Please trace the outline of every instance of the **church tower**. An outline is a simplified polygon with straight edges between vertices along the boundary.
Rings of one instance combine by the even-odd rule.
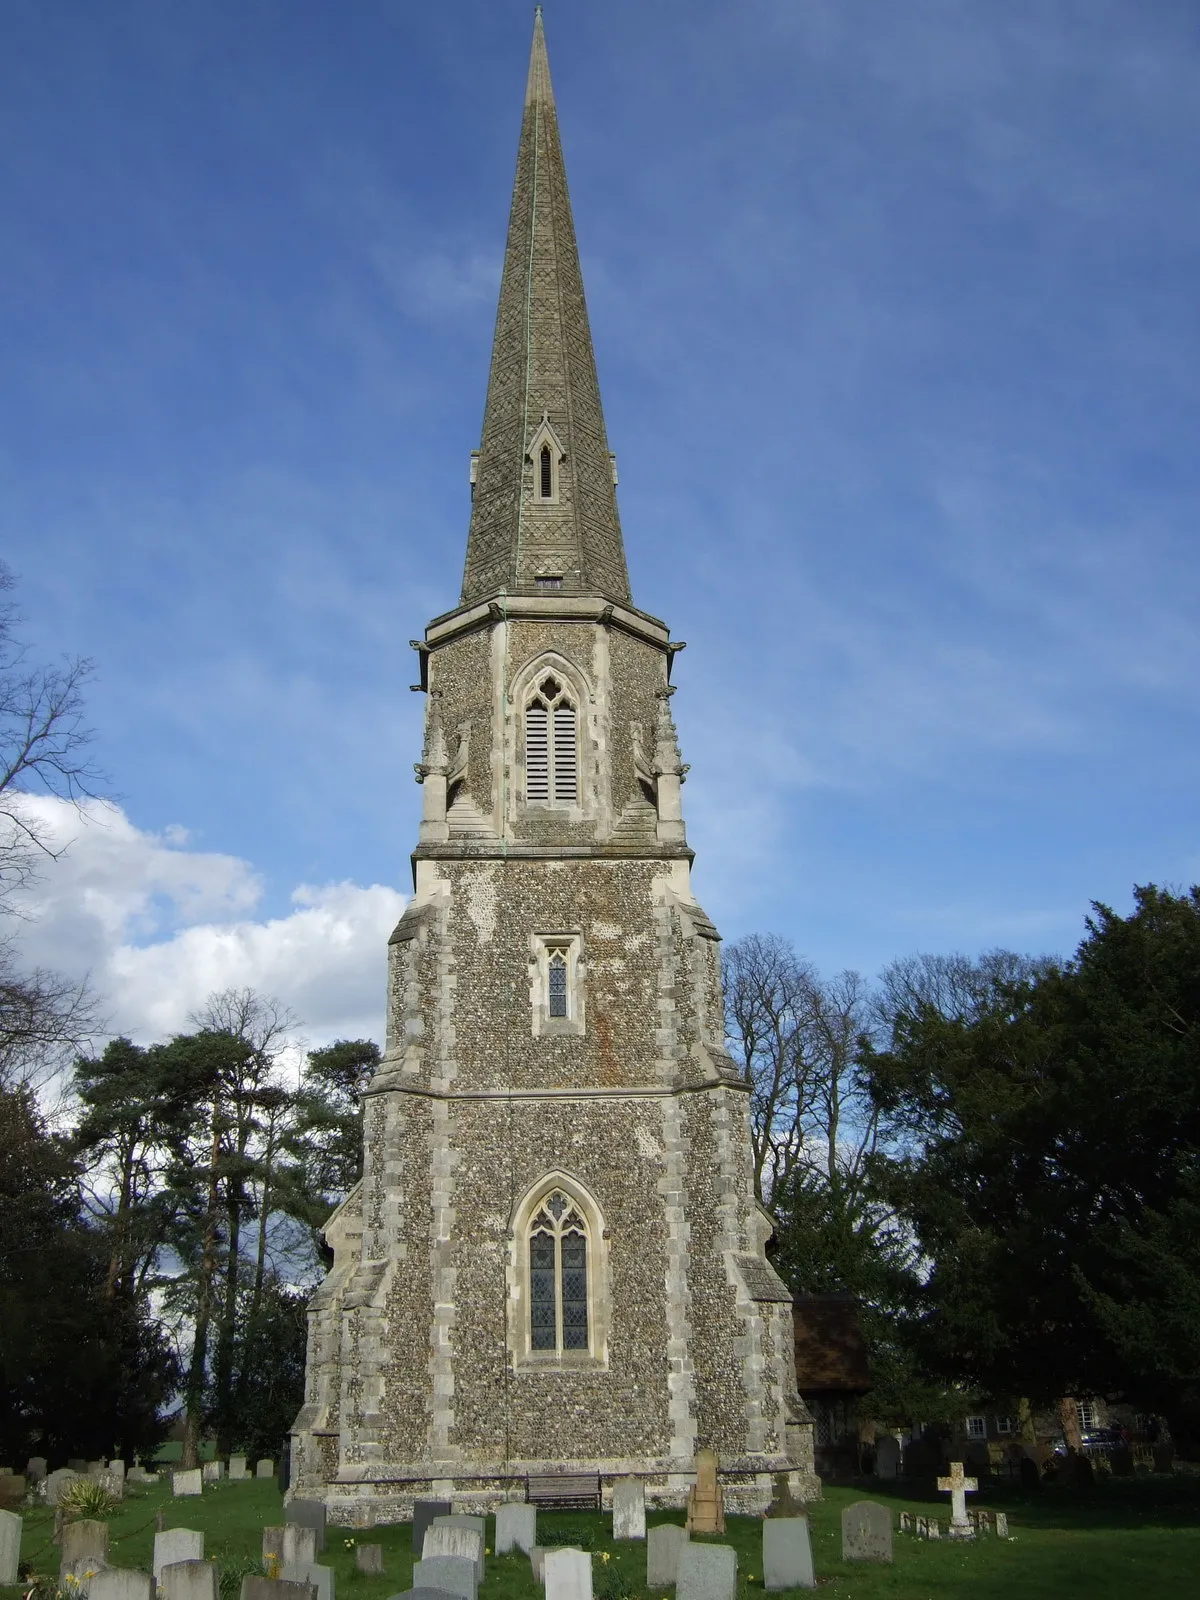
[[[430,1493],[481,1507],[499,1502],[529,1474],[563,1471],[642,1476],[651,1503],[682,1503],[700,1446],[717,1450],[728,1506],[761,1511],[781,1471],[799,1496],[816,1496],[811,1421],[795,1389],[791,1296],[764,1256],[772,1222],[754,1198],[746,1084],[725,1049],[718,933],[693,897],[680,791],[685,774],[672,715],[670,629],[632,602],[540,13],[535,26],[481,443],[471,459],[472,505],[461,599],[415,642],[427,701],[414,896],[389,942],[387,1052],[365,1098],[363,1178],[325,1227],[335,1263],[311,1304],[305,1404],[294,1426],[292,1485],[344,1523],[394,1519]]]

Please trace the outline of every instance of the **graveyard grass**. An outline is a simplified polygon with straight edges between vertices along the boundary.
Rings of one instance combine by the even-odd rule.
[[[1008,1512],[1013,1536],[1008,1542],[989,1537],[967,1543],[929,1542],[896,1532],[891,1566],[845,1565],[840,1558],[840,1515],[855,1499],[870,1498],[888,1505],[894,1522],[901,1509],[947,1518],[947,1497],[899,1488],[896,1493],[827,1488],[824,1501],[811,1508],[814,1558],[820,1593],[848,1598],[886,1596],[894,1600],[946,1600],[969,1593],[973,1600],[1061,1600],[1062,1596],[1116,1597],[1193,1594],[1200,1565],[1200,1475],[1102,1481],[1090,1492],[1048,1487],[1036,1495],[993,1484],[971,1502]],[[261,1528],[284,1522],[281,1497],[274,1481],[208,1484],[202,1497],[173,1499],[169,1483],[132,1489],[110,1521],[110,1563],[150,1571],[156,1514],[165,1511],[165,1527],[192,1527],[204,1532],[206,1558],[218,1560],[222,1573],[222,1600],[238,1600],[243,1574],[261,1572]],[[335,1568],[337,1600],[386,1600],[411,1584],[410,1527],[404,1525],[357,1530],[331,1526],[321,1561]],[[598,1514],[541,1512],[538,1539],[545,1545],[576,1544],[593,1551],[596,1600],[667,1600],[667,1592],[646,1590],[644,1542],[613,1544],[610,1517]],[[761,1523],[753,1517],[729,1517],[724,1540],[738,1551],[738,1600],[762,1598]],[[489,1555],[481,1600],[541,1600],[526,1557]],[[43,1575],[57,1574],[58,1550],[52,1543],[53,1511],[26,1508],[21,1561]],[[382,1545],[384,1574],[370,1577],[356,1572],[353,1541]],[[682,1513],[649,1513],[648,1522],[682,1521]],[[488,1520],[489,1546],[494,1538],[494,1521]],[[20,1588],[0,1591],[15,1600]]]

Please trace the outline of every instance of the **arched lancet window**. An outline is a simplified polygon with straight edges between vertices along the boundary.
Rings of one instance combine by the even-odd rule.
[[[587,1351],[589,1347],[588,1264],[588,1227],[576,1204],[558,1189],[547,1196],[530,1224],[528,1240],[529,1268],[529,1349],[542,1352]]]
[[[553,498],[553,465],[552,454],[549,444],[543,444],[540,452],[539,473],[540,499],[549,500]]]
[[[539,684],[534,697],[525,709],[525,798],[532,802],[567,804],[576,803],[578,796],[577,714],[565,688],[553,674],[549,674]]]

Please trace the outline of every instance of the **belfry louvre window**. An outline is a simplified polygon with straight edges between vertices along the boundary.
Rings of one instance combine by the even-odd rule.
[[[571,1200],[557,1189],[547,1197],[531,1223],[529,1236],[530,1350],[547,1352],[588,1351],[589,1345],[588,1274],[587,1224]]]
[[[553,675],[548,675],[540,684],[535,696],[525,709],[525,794],[528,802],[571,804],[578,799],[578,748],[577,713],[563,687]]]
[[[551,450],[548,444],[544,444],[540,452],[539,471],[539,477],[540,499],[549,500],[553,497],[553,467]]]

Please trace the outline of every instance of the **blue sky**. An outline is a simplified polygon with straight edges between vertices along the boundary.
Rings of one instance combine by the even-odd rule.
[[[1133,882],[1200,879],[1199,517],[1200,13],[1190,0],[737,0],[548,0],[546,28],[636,602],[689,642],[675,673],[697,894],[727,935],[777,930],[828,971],[921,950],[1073,949],[1091,898],[1127,907]],[[241,977],[282,992],[316,1036],[379,1027],[385,930],[410,883],[421,709],[408,640],[457,600],[532,18],[524,2],[213,0],[191,7],[125,0],[9,0],[0,76],[0,349],[0,551],[15,571],[35,648],[93,655],[92,723],[119,809],[98,813],[39,891],[30,956],[93,972],[115,1026],[145,1033],[179,1024],[202,987]]]

